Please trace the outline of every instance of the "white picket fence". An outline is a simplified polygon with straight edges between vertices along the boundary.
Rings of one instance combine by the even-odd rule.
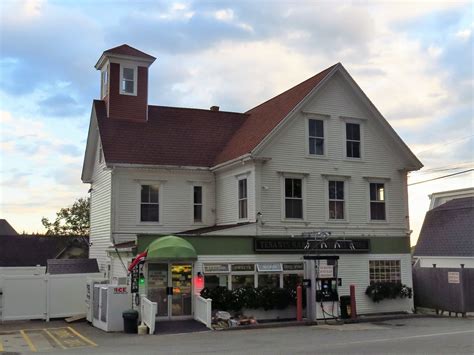
[[[149,329],[149,334],[154,334],[155,328],[155,320],[157,312],[157,303],[153,302],[148,299],[143,295],[141,297],[141,317],[142,323],[144,323]]]
[[[196,294],[194,298],[195,299],[194,312],[194,319],[206,325],[210,329],[212,329],[212,299],[206,299]]]
[[[51,318],[58,318],[86,314],[86,287],[87,279],[101,277],[102,274],[97,273],[95,274],[68,274],[52,275],[48,274],[32,275],[22,275],[10,276],[0,275],[0,283],[2,286],[2,310],[1,321],[12,320],[43,319],[47,321]]]

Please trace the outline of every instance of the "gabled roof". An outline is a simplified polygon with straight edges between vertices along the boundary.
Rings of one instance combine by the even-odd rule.
[[[107,163],[124,164],[165,165],[203,167],[209,167],[213,165],[215,158],[246,118],[246,114],[228,112],[158,106],[149,106],[148,122],[135,122],[114,117],[109,119],[106,114],[106,107],[104,102],[95,100],[94,103],[104,155]]]
[[[248,116],[244,123],[235,133],[222,152],[216,157],[215,164],[218,164],[236,158],[252,151],[308,94],[326,77],[337,64],[335,64],[312,77],[246,112]]]
[[[155,60],[156,58],[152,56],[134,48],[126,44],[124,44],[107,50],[102,53],[105,54],[109,54],[124,55],[129,56],[138,57],[151,60]]]
[[[240,113],[158,106],[148,106],[148,122],[134,122],[123,117],[107,117],[106,106],[103,101],[94,100],[93,111],[97,119],[106,164],[159,165],[185,166],[210,168],[257,151],[262,143],[285,122],[292,117],[292,113],[317,91],[336,72],[340,72],[347,77],[354,89],[375,114],[390,135],[408,158],[411,169],[419,169],[422,165],[364,94],[339,62],[303,82],[244,113]],[[91,173],[85,160],[83,171],[83,182],[89,182]],[[93,140],[93,125],[91,120],[88,143]],[[86,155],[86,161],[92,159],[92,149]]]
[[[427,212],[414,253],[415,256],[463,256],[474,257],[474,197],[467,197],[465,198],[453,199]]]
[[[18,235],[18,234],[14,228],[10,225],[8,221],[4,219],[0,219],[0,236],[5,235]]]

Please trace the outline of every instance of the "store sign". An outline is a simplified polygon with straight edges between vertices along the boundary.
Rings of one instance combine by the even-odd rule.
[[[255,269],[255,265],[253,264],[233,264],[231,267],[232,271],[254,271]]]
[[[459,272],[448,272],[448,283],[453,284],[459,284],[460,282],[460,277]]]
[[[351,253],[370,252],[370,240],[366,239],[360,239],[342,240],[332,239],[328,240],[323,243],[317,243],[313,240],[303,239],[258,238],[257,238],[254,238],[254,249],[256,252],[275,253],[281,252],[304,253],[336,253]]]
[[[127,293],[127,288],[125,287],[114,287],[114,294],[127,294],[128,292]]]
[[[320,265],[319,267],[318,278],[333,278],[334,276],[334,267],[331,265]]]
[[[204,273],[212,273],[229,272],[229,265],[227,264],[204,264]]]
[[[280,263],[258,263],[257,266],[257,271],[260,272],[281,272],[282,270],[282,264]]]
[[[287,264],[283,264],[283,270],[286,271],[295,271],[304,270],[304,266],[303,263],[285,263]]]

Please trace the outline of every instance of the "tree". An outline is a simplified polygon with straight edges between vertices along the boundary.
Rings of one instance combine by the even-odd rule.
[[[52,222],[47,218],[43,217],[41,221],[43,225],[47,230],[46,235],[66,235],[87,236],[89,235],[90,219],[89,220],[90,203],[89,198],[80,198],[75,201],[73,205],[65,208],[61,208],[56,214],[56,219]]]

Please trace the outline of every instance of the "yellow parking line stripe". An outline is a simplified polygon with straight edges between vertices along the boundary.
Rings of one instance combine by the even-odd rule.
[[[98,345],[86,337],[82,335],[73,328],[72,327],[68,327],[69,330],[84,341],[93,346],[98,346]]]
[[[20,330],[20,332],[32,352],[36,352],[37,350],[35,346],[34,345],[31,340],[26,333],[25,330]]]
[[[64,346],[52,333],[47,330],[49,329],[44,328],[43,331],[47,333],[49,337],[50,336],[53,339],[55,343],[59,345],[62,349],[66,349],[66,347],[64,347]]]
[[[0,352],[4,352],[5,351],[1,340],[0,338]]]

